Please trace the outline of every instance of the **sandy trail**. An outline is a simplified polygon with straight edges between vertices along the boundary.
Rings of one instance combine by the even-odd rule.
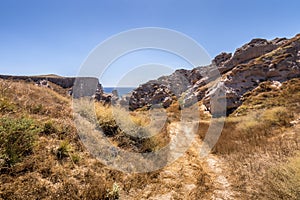
[[[128,193],[121,192],[121,199],[143,199],[160,200],[183,199],[194,199],[193,194],[197,188],[198,179],[204,171],[212,182],[213,187],[210,196],[204,199],[222,200],[220,199],[228,200],[235,199],[233,191],[231,189],[231,185],[227,178],[227,168],[226,163],[213,154],[209,154],[205,157],[200,157],[199,152],[202,142],[199,138],[196,138],[189,149],[185,154],[174,162],[166,166],[159,174],[156,181],[147,185],[145,188],[135,190],[133,189]],[[172,140],[176,134],[182,134],[183,131],[190,131],[191,123],[183,125],[187,127],[180,127],[179,122],[172,122],[169,127],[169,131],[171,139]]]

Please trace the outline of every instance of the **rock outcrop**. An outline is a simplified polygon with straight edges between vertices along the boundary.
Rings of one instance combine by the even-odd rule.
[[[292,39],[278,38],[270,41],[263,39],[254,39],[236,50],[233,54],[224,52],[218,55],[212,60],[212,64],[208,66],[197,67],[191,70],[181,69],[176,71],[170,75],[161,77],[156,80],[152,80],[139,86],[129,95],[119,98],[115,91],[111,94],[104,94],[103,89],[97,78],[83,77],[61,77],[52,75],[44,76],[8,76],[0,75],[0,78],[6,79],[32,81],[42,87],[51,87],[50,82],[68,89],[75,99],[86,96],[92,96],[97,100],[108,104],[115,102],[124,106],[128,106],[131,111],[139,108],[155,106],[168,107],[176,100],[184,107],[192,105],[198,101],[202,101],[204,105],[212,114],[216,116],[232,112],[242,104],[242,98],[245,93],[254,89],[262,82],[267,81],[275,81],[280,83],[290,79],[300,77],[300,34],[299,34]]]
[[[222,53],[214,58],[216,59],[212,60],[214,61],[216,65],[217,65],[220,72],[222,74],[232,69],[236,66],[240,64],[246,63],[252,60],[253,59],[263,55],[272,51],[286,42],[287,42],[287,38],[276,38],[276,39],[269,41],[268,41],[264,39],[254,39],[249,42],[236,50],[233,56],[230,55],[232,54]]]
[[[183,93],[188,93],[191,95],[185,95],[188,97],[195,95],[193,97],[185,100],[189,105],[192,101],[194,102],[202,98],[202,93],[196,92],[197,87],[207,84],[210,81],[220,76],[219,72],[214,64],[206,67],[198,67],[191,70],[187,70],[183,69],[177,70],[169,76],[165,76],[161,77],[156,80],[152,80],[146,83],[141,85],[133,91],[129,101],[129,108],[132,110],[146,106],[150,107],[155,104],[160,104],[164,107],[168,107],[174,99],[178,99],[181,98]]]
[[[39,80],[41,81],[37,81],[36,84],[38,86],[47,88],[51,88],[51,87],[48,82],[47,80]]]
[[[133,91],[129,99],[129,109],[132,110],[146,106],[148,107],[152,105],[159,104],[160,104],[165,107],[167,107],[171,104],[172,100],[172,97],[175,96],[175,93],[171,91],[171,89],[159,81],[151,81],[147,83],[142,85]]]
[[[73,98],[89,97],[93,97],[96,98],[99,96],[101,97],[103,94],[103,90],[102,86],[97,78],[89,77],[77,77],[74,82],[73,86],[72,87],[72,94]]]
[[[171,100],[178,99],[183,100],[183,106],[188,106],[203,99],[203,103],[212,114],[224,113],[224,105],[225,107],[225,112],[229,113],[236,109],[242,102],[241,98],[245,92],[252,90],[260,83],[264,81],[277,81],[282,82],[296,77],[300,77],[300,34],[291,39],[279,38],[270,41],[263,39],[254,39],[236,50],[233,55],[230,53],[222,53],[214,58],[211,65],[203,67],[198,67],[191,70],[177,70],[169,76],[164,76],[156,80],[150,81],[139,86],[132,94],[129,100],[129,106],[131,110],[155,104],[160,104],[166,107],[172,103]],[[208,83],[212,84],[215,79],[219,78],[215,86],[211,87]],[[167,98],[168,103],[165,103]]]
[[[242,102],[241,98],[245,93],[254,89],[262,82],[267,81],[274,81],[283,82],[290,79],[300,77],[300,37],[299,35],[289,40],[282,39],[282,40],[277,39],[272,41],[271,44],[274,45],[281,44],[281,45],[269,52],[271,48],[263,48],[263,52],[267,51],[267,53],[255,58],[244,64],[233,65],[233,69],[224,74],[221,82],[205,94],[204,103],[213,113],[218,111],[211,109],[211,97],[215,94],[216,88],[222,88],[225,92],[227,105],[226,106],[227,112],[230,113],[240,106]],[[263,40],[259,40],[261,44],[266,44],[267,42]],[[251,57],[260,54],[256,54],[251,52]],[[220,101],[221,103],[225,97],[221,96]],[[242,51],[243,50],[238,49],[240,56]]]

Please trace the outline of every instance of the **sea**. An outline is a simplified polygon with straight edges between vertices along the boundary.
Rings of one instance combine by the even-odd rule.
[[[119,97],[120,97],[127,94],[131,92],[136,88],[133,87],[105,87],[103,88],[105,93],[110,93],[114,90],[117,90],[118,92]]]

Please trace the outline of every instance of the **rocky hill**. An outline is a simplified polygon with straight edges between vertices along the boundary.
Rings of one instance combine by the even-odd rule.
[[[217,95],[221,90],[224,95],[219,95],[217,102],[224,102],[226,98],[227,105],[226,108],[227,113],[231,113],[242,104],[242,98],[243,94],[256,88],[261,83],[267,81],[276,81],[281,83],[287,80],[300,77],[300,33],[291,39],[281,38],[277,38],[270,41],[263,39],[254,39],[236,50],[233,55],[230,53],[221,53],[214,58],[211,65],[202,67],[198,67],[191,70],[177,70],[169,76],[162,77],[157,80],[150,81],[141,85],[133,91],[132,95],[129,101],[130,109],[134,110],[145,106],[149,107],[154,104],[160,104],[167,108],[172,103],[170,99],[174,100],[183,99],[183,105],[187,106],[198,101],[203,100],[204,104],[211,113],[216,114],[221,111],[218,105],[210,106],[211,97]],[[220,77],[218,84],[211,87],[208,86],[218,77]]]
[[[295,78],[300,78],[300,33],[294,37],[290,39],[282,38],[276,38],[270,41],[263,39],[254,39],[236,50],[233,54],[223,52],[214,58],[211,65],[197,67],[191,70],[181,69],[176,71],[170,75],[161,77],[156,80],[152,80],[141,85],[133,91],[130,97],[121,100],[121,104],[129,105],[129,110],[134,110],[145,107],[149,108],[154,105],[160,105],[166,108],[176,101],[180,102],[181,106],[189,106],[199,101],[214,115],[225,112],[231,113],[242,104],[243,94],[254,89],[261,83],[267,81],[272,81],[276,84]],[[109,102],[115,97],[111,94],[104,94],[103,89],[97,78],[83,77],[79,78],[71,77],[62,77],[54,75],[34,76],[14,76],[0,75],[0,79],[20,80],[31,81],[41,86],[47,87],[51,87],[49,83],[52,83],[66,89],[67,92],[75,97],[86,96],[94,96],[98,101]],[[86,88],[74,91],[73,86],[80,84]],[[216,97],[212,105],[212,97]],[[225,111],[224,110],[224,105],[226,103]],[[217,78],[219,80],[214,82]]]
[[[39,76],[0,76],[0,199],[52,199],[96,199],[111,200],[124,199],[128,200],[155,199],[242,199],[283,199],[300,200],[300,134],[300,81],[299,76],[300,46],[300,34],[291,39],[276,39],[271,41],[255,39],[237,50],[234,54],[222,53],[214,58],[212,65],[191,70],[178,70],[172,74],[144,84],[137,88],[129,99],[132,112],[115,105],[106,104],[110,99],[108,94],[104,94],[97,78],[66,78],[53,75]],[[227,102],[226,111],[232,114],[225,118],[224,126],[218,140],[206,157],[199,156],[200,150],[206,142],[207,130],[214,130],[211,124],[221,122],[223,118],[212,118],[209,114],[190,105],[196,102],[205,106],[213,114],[218,114],[221,108],[216,104],[209,104],[213,96],[217,102]],[[167,162],[180,152],[185,143],[186,136],[191,135],[192,129],[196,133],[188,149],[176,160],[164,166]],[[131,173],[118,171],[122,169],[132,169],[133,164],[142,171],[157,166],[162,168],[146,173]],[[123,152],[133,153],[117,168],[112,168],[110,164],[119,161]],[[167,109],[156,107],[157,115],[139,107],[152,107],[155,103],[161,105]],[[169,150],[161,159],[153,160],[151,155],[155,154],[162,150]],[[181,121],[182,106],[186,107],[185,113],[190,122]],[[163,120],[163,126],[157,131],[156,126]],[[79,98],[83,96],[91,96],[100,101],[95,101],[91,98]],[[106,160],[96,158],[99,154],[104,155]],[[194,118],[195,114],[201,116],[201,121]],[[162,113],[167,113],[166,119],[162,120]],[[71,99],[70,93],[79,99]],[[103,143],[102,138],[110,144]]]

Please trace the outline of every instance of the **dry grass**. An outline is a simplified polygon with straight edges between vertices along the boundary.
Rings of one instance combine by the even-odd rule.
[[[300,186],[300,158],[299,153],[298,155],[290,159],[289,159],[288,163],[282,164],[278,166],[275,166],[268,170],[264,180],[264,186],[262,195],[266,198],[271,199],[278,199],[293,200],[300,199],[300,194],[299,190]]]
[[[158,130],[151,126],[147,126],[150,124],[151,116],[148,111],[130,112],[120,107],[107,107],[97,102],[95,105],[95,111],[99,126],[106,136],[110,137],[113,144],[129,151],[139,152],[143,153],[148,152],[152,152],[160,149],[168,144],[169,140],[167,129],[167,123],[164,123],[162,129]]]
[[[110,169],[91,156],[79,140],[73,119],[70,98],[62,95],[48,88],[42,88],[30,83],[0,80],[0,114],[1,118],[0,129],[1,134],[20,137],[19,141],[26,140],[20,145],[14,146],[14,143],[1,141],[0,149],[1,155],[0,198],[5,199],[68,199],[118,199],[121,193],[128,195],[134,191],[137,198],[151,185],[156,189],[151,192],[162,195],[165,189],[172,186],[177,190],[182,192],[183,183],[173,183],[168,185],[164,180],[163,170],[142,174],[127,174]],[[290,121],[299,115],[300,107],[300,83],[299,79],[294,79],[282,84],[281,89],[273,89],[270,83],[261,84],[258,88],[245,96],[244,104],[233,114],[227,119],[221,136],[213,151],[217,155],[223,157],[233,168],[228,170],[233,189],[241,193],[240,199],[269,199],[273,197],[279,199],[299,199],[299,184],[299,155],[289,161],[299,148],[299,124],[291,125]],[[169,122],[180,120],[181,111],[177,102],[167,109],[167,124],[153,137],[141,139],[136,136],[147,136],[151,133],[142,128],[152,123],[148,111],[131,112],[104,106],[98,103],[83,101],[75,110],[83,117],[98,124],[113,145],[128,151],[139,152],[156,151],[170,142],[166,127]],[[199,173],[193,175],[198,181],[196,187],[191,194],[187,195],[192,199],[208,198],[212,188],[211,181],[199,163]],[[203,138],[209,126],[209,118],[204,112],[200,110],[200,123],[199,136]],[[169,167],[177,168],[184,162],[180,160]],[[19,147],[11,154],[6,150],[12,147]],[[189,157],[191,163],[196,163],[196,157]],[[5,126],[6,120],[11,121],[12,126]],[[278,164],[288,160],[288,164]],[[32,140],[25,137],[33,135]],[[180,199],[179,194],[172,197]],[[122,121],[123,127],[118,123]],[[186,176],[183,172],[180,176]]]
[[[38,115],[38,117],[45,116],[49,117],[56,118],[70,117],[70,110],[67,109],[70,104],[70,101],[67,97],[59,95],[59,94],[48,88],[42,88],[30,83],[26,83],[23,81],[14,82],[12,81],[0,80],[0,109],[2,115],[4,114],[6,115],[13,114],[14,116],[27,114],[28,115]]]
[[[281,84],[283,85],[279,88],[272,86],[272,82],[267,81],[262,83],[255,89],[245,94],[243,98],[244,102],[232,115],[247,115],[251,110],[266,109],[278,106],[281,106],[289,108],[291,112],[296,113],[300,113],[300,103],[299,105],[300,99],[300,79],[293,79]]]
[[[79,139],[72,116],[71,99],[48,88],[42,88],[30,83],[19,81],[12,81],[0,80],[0,110],[1,120],[10,119],[16,125],[7,127],[0,123],[1,134],[11,135],[15,133],[27,142],[30,148],[20,145],[15,153],[17,157],[9,155],[8,149],[14,143],[6,143],[1,141],[0,150],[1,154],[0,179],[0,199],[87,199],[118,199],[121,193],[128,195],[134,190],[141,194],[148,184],[156,184],[161,182],[160,171],[141,174],[126,174],[110,169],[91,156],[87,151]],[[79,113],[88,119],[96,121],[110,139],[112,143],[126,150],[140,152],[157,151],[169,141],[165,126],[159,133],[152,137],[144,139],[137,139],[124,133],[116,122],[111,109],[96,102],[96,106],[91,108],[85,101],[79,108]],[[150,122],[147,112],[134,112],[128,113],[123,110],[117,110],[118,120],[123,120],[128,129],[134,131],[134,134],[149,134],[142,129],[136,130],[132,124],[142,127],[148,126]],[[22,122],[23,118],[28,125],[16,129]],[[159,184],[155,192],[159,194],[163,190]],[[31,135],[33,130],[33,140],[27,140],[25,136]],[[132,123],[125,123],[129,118]],[[10,158],[5,160],[1,157]]]
[[[1,173],[0,178],[0,199],[107,199],[118,199],[117,193],[114,189],[114,180],[118,177],[123,176],[113,175],[107,176],[110,170],[106,168],[96,160],[87,154],[77,135],[71,113],[71,106],[70,98],[63,96],[48,88],[42,88],[30,83],[0,80],[0,113],[1,117],[0,128],[1,141],[0,144],[1,163],[0,168]]]
[[[230,117],[226,119],[224,127],[221,136],[218,141],[218,142],[214,148],[214,153],[225,154],[239,152],[243,149],[248,152],[252,151],[254,147],[263,147],[267,141],[271,138],[281,134],[285,132],[291,125],[290,123],[293,119],[293,115],[290,111],[283,107],[276,107],[271,109],[254,111],[247,115],[238,117]]]
[[[294,79],[283,83],[280,89],[272,87],[270,82],[262,83],[259,87],[245,95],[245,100],[243,104],[239,109],[226,119],[222,134],[213,150],[214,153],[226,159],[230,166],[235,166],[230,170],[231,174],[230,178],[235,190],[241,194],[240,199],[298,199],[293,196],[286,197],[284,193],[290,192],[286,187],[290,188],[289,183],[281,181],[289,179],[290,174],[286,173],[285,169],[276,167],[294,155],[300,148],[299,144],[300,140],[299,135],[299,125],[294,125],[289,122],[299,118],[300,102],[300,79]],[[279,174],[272,179],[270,177],[275,173]],[[293,192],[298,193],[300,190],[295,188]],[[274,188],[276,184],[282,188]],[[276,168],[270,172],[269,168]],[[292,165],[297,166],[300,163]],[[275,182],[272,187],[272,181]]]

